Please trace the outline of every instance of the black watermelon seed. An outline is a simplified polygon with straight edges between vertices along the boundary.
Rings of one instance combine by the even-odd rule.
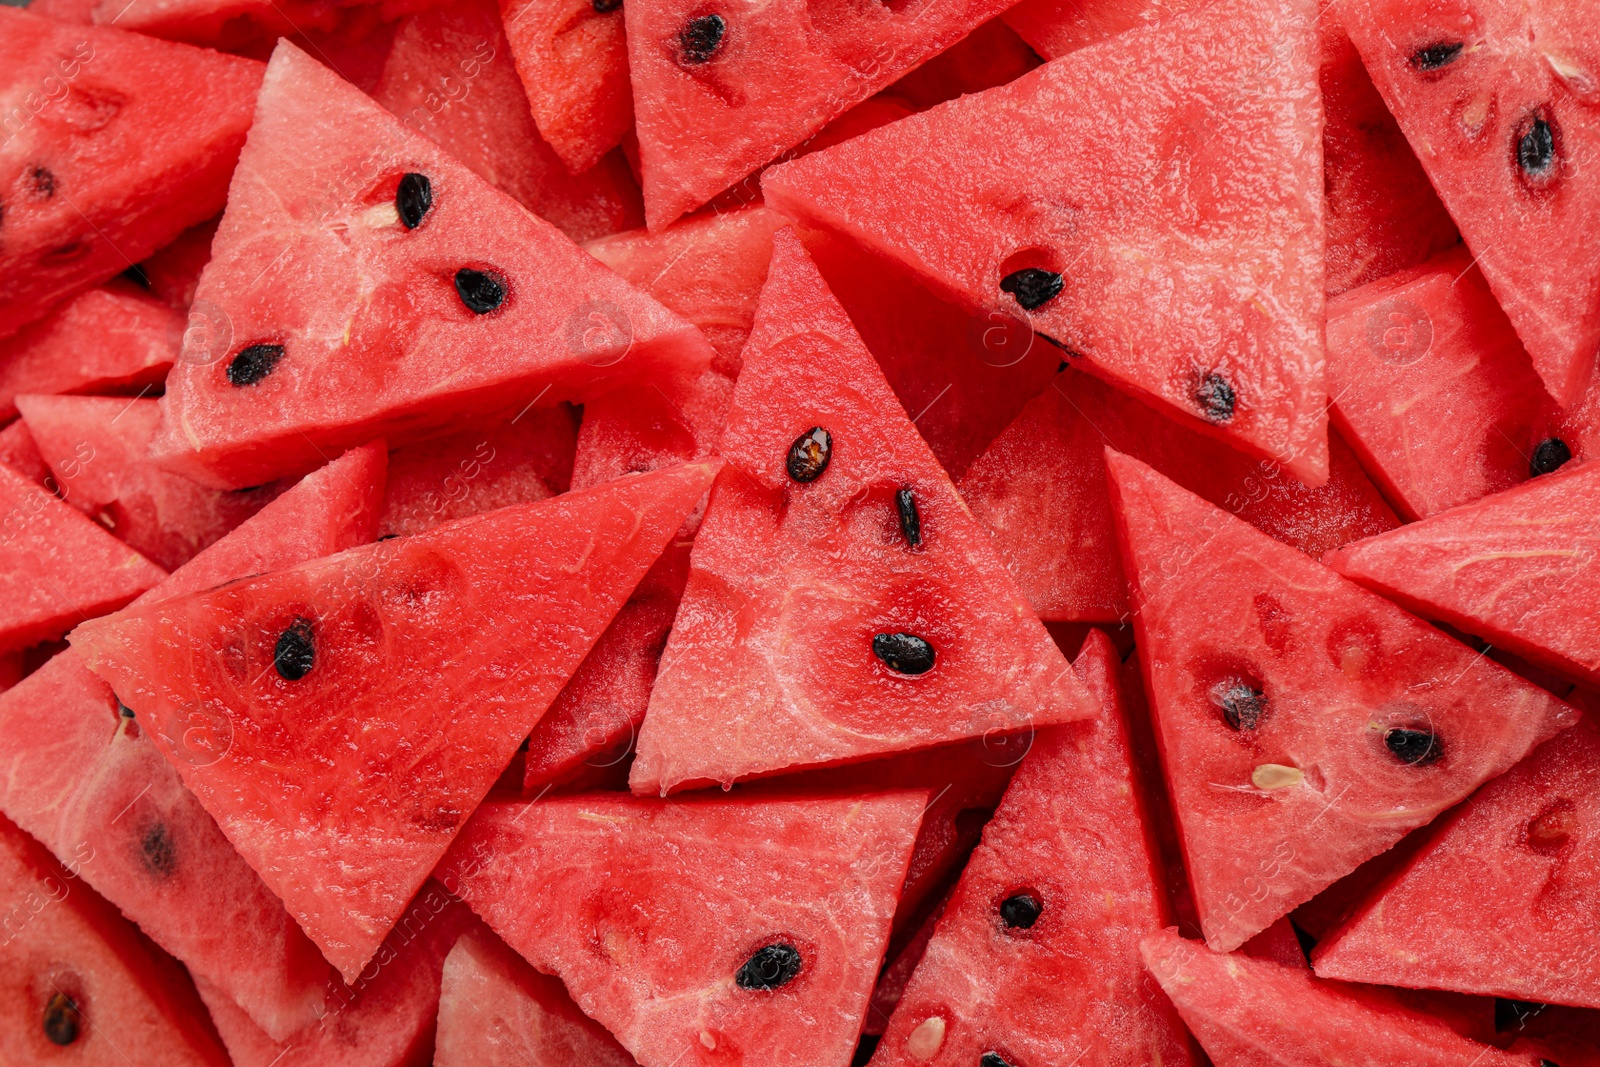
[[[1549,121],[1542,117],[1536,117],[1519,136],[1516,147],[1516,161],[1523,174],[1532,179],[1545,179],[1552,171],[1555,161],[1555,132]]]
[[[799,974],[803,963],[800,951],[793,945],[777,941],[758,950],[736,971],[736,983],[740,988],[748,990],[771,990],[787,984]]]
[[[920,514],[912,490],[908,488],[900,488],[896,494],[896,504],[901,530],[908,545],[913,548],[920,547],[922,540]]]
[[[57,180],[53,172],[42,166],[35,166],[30,174],[34,195],[47,199],[52,198],[57,189]]]
[[[276,344],[253,344],[243,349],[231,359],[225,372],[230,383],[237,388],[256,384],[268,375],[285,354],[284,346]]]
[[[788,450],[786,465],[788,476],[798,483],[808,483],[816,480],[825,472],[831,459],[831,433],[822,427],[813,427],[795,439]]]
[[[121,277],[147,290],[151,287],[150,279],[144,267],[138,264],[134,264],[123,271]]]
[[[592,8],[598,14],[606,14],[619,9],[622,5],[622,0],[592,0]]]
[[[177,860],[175,846],[164,824],[158,823],[145,833],[141,841],[141,860],[146,869],[159,878],[168,878],[175,872]]]
[[[1005,276],[1000,283],[1001,290],[1012,295],[1023,309],[1032,311],[1054,299],[1063,289],[1063,278],[1059,273],[1031,267],[1015,271]]]
[[[936,656],[933,646],[922,638],[908,633],[877,633],[872,640],[872,651],[888,667],[897,673],[909,675],[920,675],[932,669]]]
[[[1494,1025],[1496,1033],[1501,1033],[1522,1028],[1528,1020],[1542,1013],[1547,1007],[1544,1003],[1506,998],[1496,998],[1494,1005]]]
[[[679,31],[680,62],[684,65],[700,65],[710,61],[719,49],[725,35],[726,22],[720,15],[708,14],[693,18]]]
[[[456,289],[463,303],[476,314],[486,314],[498,308],[504,301],[506,294],[506,285],[500,277],[492,273],[463,268],[456,273],[454,281]]]
[[[1572,454],[1568,445],[1559,438],[1552,437],[1541,441],[1534,449],[1529,466],[1530,476],[1535,477],[1553,472],[1572,459]]]
[[[1441,41],[1419,48],[1410,55],[1409,62],[1415,69],[1423,71],[1436,71],[1455,61],[1462,54],[1464,47],[1463,42],[1453,41]]]
[[[298,616],[291,625],[280,634],[275,646],[274,665],[279,675],[287,681],[299,681],[312,671],[315,663],[315,652],[312,625],[308,619]]]
[[[1028,929],[1035,925],[1042,912],[1043,903],[1031,893],[1019,892],[1007,897],[999,906],[1000,917],[1007,927],[1017,929]]]
[[[411,172],[404,175],[399,182],[395,199],[396,210],[402,223],[408,230],[416,229],[432,207],[433,197],[430,178],[420,173]]]
[[[1267,702],[1264,693],[1242,682],[1236,682],[1220,687],[1215,697],[1224,720],[1230,728],[1236,731],[1257,729],[1267,710]]]
[[[119,701],[118,706],[119,714],[122,718],[131,719],[135,719],[135,712],[130,708]]]
[[[48,1001],[43,1014],[43,1029],[46,1036],[56,1046],[68,1046],[75,1042],[79,1035],[82,1022],[82,1013],[78,1005],[65,994],[57,992]]]
[[[1223,423],[1229,421],[1235,413],[1236,403],[1236,396],[1234,388],[1227,378],[1218,372],[1213,371],[1205,374],[1201,379],[1195,390],[1194,399],[1203,417],[1212,423]]]
[[[984,1053],[980,1059],[980,1067],[1014,1067],[999,1054],[992,1051]]]
[[[1437,761],[1442,755],[1442,745],[1431,731],[1397,727],[1387,731],[1384,738],[1385,744],[1394,756],[1408,765],[1417,766],[1430,764]]]

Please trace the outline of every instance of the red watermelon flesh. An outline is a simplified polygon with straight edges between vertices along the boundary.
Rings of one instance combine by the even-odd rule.
[[[1282,917],[1239,947],[1238,954],[1268,960],[1287,966],[1306,969],[1310,966],[1289,918]]]
[[[862,1034],[881,1037],[923,956],[955,886],[949,884],[920,924],[902,946],[896,949],[894,938],[891,938],[888,959],[880,973],[871,998]]]
[[[446,152],[578,242],[643,224],[642,205],[637,187],[620,153],[594,162],[576,178],[536,130],[495,0],[469,0],[409,16],[398,33],[373,96],[412,129],[438,143]]]
[[[1397,507],[1410,518],[1424,517],[1527,481],[1544,441],[1560,445],[1561,416],[1464,246],[1422,265],[1340,295],[1329,303],[1327,328],[1328,376],[1334,422]]]
[[[19,684],[27,674],[25,657],[23,651],[14,651],[0,655],[0,695]]]
[[[762,1063],[780,1067],[843,1067],[849,1062],[879,967],[926,793],[892,792],[839,797],[705,797],[671,802],[609,794],[548,798],[537,803],[491,802],[482,806],[439,870],[442,883],[463,898],[508,944],[537,968],[560,977],[580,1008],[611,1031],[643,1067],[703,1067],[725,1063]]]
[[[30,13],[59,21],[83,25],[89,25],[93,23],[92,11],[98,0],[31,0],[27,6]]]
[[[1221,0],[1202,9],[1064,56],[1007,85],[959,99],[767,172],[762,185],[771,206],[839,231],[903,264],[974,307],[1025,321],[1104,376],[1234,445],[1278,459],[1310,485],[1327,480],[1327,452],[1321,367],[1324,267],[1321,149],[1314,6],[1309,0]]]
[[[187,312],[192,304],[201,273],[211,257],[211,244],[220,223],[220,216],[184,231],[170,243],[145,260],[139,267],[152,294],[180,312]]]
[[[686,592],[660,665],[629,781],[635,792],[648,793],[882,756],[937,744],[1093,716],[1094,705],[1009,577],[942,470],[902,411],[879,370],[791,230],[774,235],[774,255],[720,448],[729,465],[718,481],[696,538]]]
[[[16,415],[15,396],[25,393],[40,394],[134,392],[162,382],[180,348],[185,322],[180,314],[122,281],[84,291],[46,318],[0,343],[0,421]]]
[[[1357,542],[1331,554],[1327,562],[1339,572],[1426,617],[1441,620],[1591,688],[1600,682],[1600,626],[1593,609],[1600,587],[1596,556],[1600,549],[1600,462],[1573,466],[1366,541]]]
[[[511,56],[527,92],[527,104],[539,133],[571,172],[578,175],[599,164],[633,126],[633,108],[622,5],[590,0],[502,0],[500,6]]]
[[[1587,168],[1600,143],[1600,119],[1593,110],[1600,84],[1600,46],[1590,5],[1569,0],[1350,0],[1341,16],[1373,79],[1472,250],[1491,289],[1513,323],[1548,390],[1563,406],[1577,403],[1591,377],[1600,335],[1600,246],[1571,236],[1586,231],[1600,211],[1600,187]]]
[[[1137,947],[1144,936],[1160,929],[1166,916],[1154,845],[1139,802],[1125,722],[1127,710],[1117,689],[1120,660],[1103,633],[1092,634],[1074,667],[1103,708],[1103,719],[1040,732],[971,858],[872,1060],[878,1065],[926,1063],[974,1064],[990,1052],[1009,1064],[1192,1064],[1188,1043],[1171,1007],[1144,974]]]
[[[63,867],[43,848],[4,818],[0,818],[0,898],[6,901],[4,954],[0,956],[0,1060],[18,1067],[69,1062],[94,1067],[159,1064],[163,1067],[226,1067],[229,1059],[203,1021],[204,1012],[181,969],[142,939],[137,931],[91,890],[79,883],[74,866]]]
[[[1330,435],[1330,479],[1314,490],[1272,461],[1254,458],[1174,422],[1139,401],[1076,369],[1067,369],[1035,398],[972,466],[958,487],[1040,617],[1055,620],[1119,621],[1128,618],[1126,581],[1116,548],[1112,504],[1104,473],[1104,447],[1116,448],[1149,463],[1191,491],[1228,510],[1277,539],[1315,557],[1346,542],[1396,528],[1399,522],[1338,435]]]
[[[280,903],[227,841],[214,821],[142,731],[137,718],[121,717],[113,691],[70,649],[61,652],[0,701],[0,736],[6,756],[0,760],[0,809],[64,858],[82,860],[82,848],[94,857],[80,866],[83,877],[200,978],[209,979],[269,1032],[282,1039],[307,1025],[323,1010],[325,986],[333,972]],[[372,540],[382,496],[385,453],[380,443],[353,451],[306,478],[146,595],[146,603],[205,589],[249,574],[275,570]]]
[[[702,462],[501,510],[79,627],[73,644],[112,685],[232,841],[349,982],[359,974],[467,817],[709,485],[717,465]]]
[[[282,482],[243,490],[216,490],[163,470],[150,461],[150,446],[159,429],[161,415],[158,400],[137,398],[24,395],[17,399],[26,423],[66,500],[111,530],[117,537],[168,571],[180,567],[266,505],[286,488]]]
[[[1600,1007],[1600,975],[1594,917],[1600,906],[1600,728],[1587,719],[1543,745],[1520,764],[1476,793],[1407,864],[1381,885],[1348,922],[1319,945],[1314,960],[1318,976],[1370,983],[1444,989],[1534,1001]]]
[[[482,928],[470,911],[452,898],[437,882],[426,882],[366,969],[349,983],[330,983],[328,1010],[320,1019],[283,1041],[274,1040],[208,982],[196,983],[236,1067],[429,1067],[432,1053],[444,962],[453,944],[468,931]]]
[[[444,963],[434,1067],[631,1067],[637,1062],[603,1027],[581,1013],[558,979],[536,971],[495,936],[481,927],[467,930],[452,948]]]
[[[1045,59],[1055,59],[1084,47],[1130,31],[1152,27],[1163,20],[1205,5],[1203,0],[1066,0],[1025,0],[1007,10],[1002,19]]]
[[[541,500],[569,489],[579,417],[568,404],[550,408],[531,409],[511,419],[476,430],[419,442],[397,449],[390,458],[387,495],[379,529],[380,536],[415,534],[443,522],[516,504]]]
[[[830,121],[966,36],[968,32],[1005,8],[1005,0],[956,3],[951,0],[922,0],[903,6],[868,9],[831,0],[826,4],[783,3],[708,12],[695,2],[626,6],[628,55],[643,176],[647,218],[652,229],[664,226],[824,127]]]
[[[251,133],[195,304],[208,329],[191,328],[163,399],[166,427],[158,446],[174,471],[227,487],[249,485],[317,465],[324,453],[382,435],[398,445],[490,416],[597,394],[618,380],[699,375],[711,353],[695,329],[585,255],[554,227],[536,218],[293,46],[283,43],[274,55]],[[402,222],[396,200],[422,215],[413,231]],[[483,313],[475,313],[457,287],[463,287]]]
[[[166,572],[42,487],[0,463],[0,652],[18,649],[61,636],[80,621],[118,609],[166,577]]]
[[[52,475],[50,469],[43,459],[24,422],[18,420],[0,432],[0,462],[28,480],[40,485],[45,485]]]
[[[1538,1057],[1510,1054],[1464,1038],[1442,1021],[1403,1007],[1379,991],[1320,981],[1307,970],[1236,954],[1218,954],[1170,929],[1147,937],[1142,948],[1145,962],[1217,1067],[1321,1067],[1330,1063],[1348,1067],[1392,1067],[1399,1062],[1411,1067],[1539,1067]]]
[[[0,335],[10,334],[74,292],[114,276],[222,208],[229,178],[244,140],[262,68],[254,62],[154,40],[115,28],[74,26],[10,9],[0,12],[0,110],[5,116],[6,142],[0,146],[0,172],[6,239],[0,262],[8,286],[0,300]]]
[[[1331,884],[1292,912],[1292,922],[1319,942],[1344,923],[1349,917],[1393,871],[1403,866],[1426,842],[1433,828],[1406,835],[1394,847],[1367,860],[1351,872]],[[1448,815],[1437,820],[1435,826],[1448,822]]]
[[[1532,747],[1577,721],[1574,709],[1390,603],[1179,487],[1138,461],[1108,450],[1113,499],[1147,685],[1198,911],[1209,944],[1229,951],[1520,760]]]

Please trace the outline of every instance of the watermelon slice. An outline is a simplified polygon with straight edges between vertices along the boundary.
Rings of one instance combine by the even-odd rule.
[[[0,274],[8,280],[0,302],[0,337],[46,315],[52,305],[76,291],[116,275],[223,207],[229,177],[243,144],[262,70],[259,63],[150,39],[114,28],[74,26],[7,8],[0,11],[0,112],[5,117],[0,170],[6,240],[0,252]]]
[[[0,653],[59,637],[82,620],[116,610],[165,578],[166,572],[55,496],[4,465],[0,465]]]
[[[1319,93],[1312,0],[1221,0],[1204,8],[1064,56],[1007,85],[964,98],[766,172],[762,186],[772,207],[811,219],[898,260],[977,308],[1025,321],[1102,374],[1208,432],[1283,463],[1309,485],[1326,481],[1328,464],[1321,375],[1324,257]]]
[[[185,322],[181,315],[123,281],[88,290],[64,305],[60,310],[0,343],[0,421],[16,415],[15,397],[19,394],[97,393],[139,390],[162,382],[180,348]]]
[[[1108,450],[1112,493],[1144,669],[1199,915],[1209,945],[1230,951],[1355,867],[1429,821],[1578,718],[1576,710],[1382,599],[1179,487],[1136,460]]]
[[[178,568],[262,508],[287,487],[281,483],[234,491],[212,489],[154,466],[149,448],[159,429],[161,415],[158,400],[137,398],[24,395],[16,399],[31,434],[67,501],[106,526],[124,542],[167,570]]]
[[[555,228],[539,220],[290,44],[276,50],[196,303],[207,329],[191,328],[163,400],[167,426],[157,445],[174,471],[226,487],[245,486],[319,465],[324,453],[384,435],[395,445],[494,414],[581,398],[616,381],[701,372],[711,352],[696,330],[586,256]]]
[[[696,539],[684,600],[661,662],[629,782],[636,793],[659,792],[826,764],[861,760],[961,739],[1093,716],[1094,705],[1025,601],[909,420],[792,231],[774,234],[774,255],[720,449],[730,465],[718,481]]]
[[[1600,185],[1588,175],[1587,165],[1600,143],[1600,118],[1594,114],[1597,53],[1590,6],[1569,0],[1347,0],[1341,16],[1375,83],[1463,234],[1495,296],[1508,315],[1551,395],[1565,407],[1579,401],[1591,376],[1600,339],[1600,247],[1570,237],[1585,230],[1600,213]]]
[[[1578,465],[1335,552],[1327,560],[1339,572],[1429,618],[1439,619],[1572,680],[1592,687],[1600,683],[1600,631],[1593,611],[1600,575],[1595,563],[1600,546],[1600,462]]]
[[[536,968],[560,977],[581,1009],[611,1031],[643,1067],[701,1067],[732,1062],[791,1067],[842,1067],[849,1063],[877,972],[927,794],[919,791],[832,797],[698,798],[671,802],[609,794],[548,798],[537,803],[491,802],[481,807],[440,868],[440,879]]]
[[[412,129],[438,143],[446,152],[575,240],[587,240],[643,224],[640,193],[620,154],[590,161],[576,178],[536,130],[522,82],[518,78],[496,0],[467,0],[410,16],[400,28],[373,96]]]
[[[380,536],[417,534],[439,523],[520,503],[538,501],[569,489],[578,422],[570,405],[551,408],[530,410],[512,419],[476,430],[416,443],[396,450],[390,458],[387,496],[379,527]]]
[[[1344,543],[1393,529],[1400,523],[1337,434],[1330,436],[1330,477],[1322,487],[1310,489],[1276,463],[1252,458],[1172,421],[1133,398],[1080,371],[1067,368],[1017,418],[970,468],[959,489],[1037,612],[1048,620],[1120,621],[1128,617],[1126,582],[1116,548],[1111,500],[1104,475],[1104,447],[1116,448],[1151,464],[1189,490],[1230,511],[1275,538],[1315,557]]]
[[[709,485],[717,465],[703,462],[457,521],[426,531],[78,628],[73,643],[117,691],[233,842],[349,982],[358,976],[450,842],[593,643]]]
[[[510,54],[527,92],[528,105],[539,133],[573,174],[580,174],[597,165],[634,125],[624,19],[620,0],[502,0],[501,5]]]
[[[1600,1007],[1600,971],[1596,967],[1595,915],[1600,906],[1600,729],[1589,718],[1542,746],[1520,764],[1476,793],[1387,884],[1379,889],[1348,922],[1318,946],[1314,960],[1318,976],[1378,984],[1439,988],[1534,1001]]]
[[[139,719],[122,711],[111,689],[70,648],[60,653],[0,700],[0,810],[69,862],[77,862],[83,878],[191,970],[237,1003],[263,1028],[281,1040],[310,1024],[325,1010],[325,988],[333,972],[276,898],[227,841],[213,820],[142,731]],[[146,604],[206,588],[250,574],[274,570],[371,541],[382,496],[385,450],[378,444],[353,451],[308,477],[146,595]]]
[[[28,480],[40,485],[46,485],[51,480],[51,472],[40,453],[24,422],[18,420],[0,432],[0,461]]]
[[[1136,791],[1123,702],[1116,686],[1120,661],[1105,634],[1094,632],[1074,666],[1105,711],[1101,721],[1041,731],[971,859],[871,1061],[880,1067],[926,1063],[975,1064],[992,1056],[1009,1064],[1175,1065],[1196,1062],[1172,1007],[1145,975],[1138,956],[1141,939],[1162,927],[1166,914],[1155,851]]]
[[[1463,246],[1420,267],[1396,274],[1329,301],[1327,326],[1328,374],[1334,422],[1401,511],[1411,518],[1426,516],[1524,482],[1535,474],[1549,472],[1574,454],[1560,435],[1560,412],[1545,390],[1510,325]]]
[[[142,275],[142,283],[153,295],[178,311],[187,312],[191,306],[201,273],[210,259],[212,242],[220,222],[220,216],[184,231],[169,244],[142,262],[136,272]]]
[[[1237,954],[1221,955],[1196,942],[1186,941],[1171,929],[1147,937],[1142,948],[1145,962],[1217,1067],[1311,1067],[1335,1063],[1343,1067],[1389,1067],[1400,1062],[1410,1067],[1541,1067],[1538,1057],[1505,1053],[1462,1037],[1443,1022],[1405,1008],[1380,992],[1319,981],[1306,970]]]
[[[7,901],[5,952],[0,957],[0,1059],[9,1064],[160,1064],[169,1067],[227,1067],[228,1057],[203,1023],[203,1011],[181,969],[151,946],[103,900],[77,882],[77,870],[59,865],[44,849],[4,818],[0,818],[0,899]]]
[[[433,1067],[634,1067],[635,1061],[604,1028],[581,1013],[557,978],[538,973],[489,931],[474,927],[462,935],[444,961]]]

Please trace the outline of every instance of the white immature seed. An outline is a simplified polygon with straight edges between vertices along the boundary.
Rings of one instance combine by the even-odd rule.
[[[1256,788],[1268,791],[1297,786],[1302,782],[1304,775],[1299,768],[1270,763],[1257,766],[1252,773],[1252,783]]]
[[[931,1060],[936,1056],[943,1044],[946,1028],[945,1020],[939,1016],[933,1016],[924,1020],[913,1029],[908,1037],[906,1046],[907,1052],[913,1059],[923,1062]]]

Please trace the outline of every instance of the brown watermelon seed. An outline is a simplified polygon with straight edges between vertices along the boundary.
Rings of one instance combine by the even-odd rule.
[[[1523,122],[1514,135],[1514,157],[1521,176],[1526,184],[1542,187],[1553,178],[1556,169],[1557,143],[1557,130],[1545,115],[1538,114]]]
[[[1212,688],[1212,701],[1220,709],[1222,718],[1229,727],[1236,731],[1253,731],[1258,728],[1267,710],[1267,701],[1264,693],[1238,678],[1221,681]]]
[[[432,207],[433,199],[430,179],[421,173],[409,172],[404,175],[399,182],[395,198],[395,204],[400,220],[407,230],[414,230],[419,226]]]
[[[463,268],[455,274],[454,283],[458,294],[463,303],[476,314],[483,315],[495,310],[504,302],[507,290],[504,280],[495,273]]]
[[[872,650],[879,660],[896,673],[911,675],[922,675],[933,668],[936,656],[933,646],[921,637],[909,633],[877,633],[872,640]]]
[[[678,37],[680,64],[688,66],[701,65],[710,61],[719,50],[724,40],[727,24],[720,15],[708,14],[690,19],[680,30]]]
[[[259,343],[247,346],[231,359],[226,370],[227,379],[235,388],[255,385],[269,374],[285,354],[285,346],[277,344]]]
[[[1202,376],[1194,392],[1194,399],[1202,415],[1208,422],[1225,423],[1231,420],[1235,412],[1236,404],[1235,390],[1227,378],[1219,372],[1211,371]]]
[[[896,505],[901,531],[908,545],[913,548],[919,547],[922,542],[921,522],[920,515],[912,490],[908,488],[900,488],[896,494]]]
[[[1578,828],[1577,812],[1570,801],[1558,800],[1550,805],[1529,823],[1527,837],[1529,845],[1542,851],[1555,851],[1566,845]]]
[[[119,701],[118,706],[119,715],[123,718],[128,719],[135,719],[135,712],[130,708]]]
[[[980,1058],[980,1067],[1012,1067],[1012,1065],[999,1054],[992,1051],[984,1053]]]
[[[1064,286],[1062,274],[1040,268],[1028,267],[1013,272],[1005,276],[1000,283],[1001,290],[1012,295],[1024,310],[1032,311],[1051,301],[1060,294]]]
[[[177,862],[176,848],[164,824],[158,823],[145,833],[141,841],[141,860],[146,870],[157,877],[163,879],[171,876],[175,871]]]
[[[1442,744],[1431,730],[1396,727],[1388,730],[1384,736],[1385,745],[1397,759],[1410,766],[1422,766],[1436,762],[1443,754]]]
[[[1535,448],[1529,463],[1530,476],[1535,477],[1554,472],[1573,458],[1568,445],[1560,438],[1552,437],[1541,441]]]
[[[739,988],[747,990],[769,990],[778,988],[789,983],[801,972],[803,961],[801,953],[794,945],[784,942],[774,942],[756,951],[736,972],[735,979]]]
[[[622,0],[592,0],[592,7],[595,13],[600,14],[606,14],[619,9],[622,5]]]
[[[48,1001],[43,1014],[43,1029],[46,1036],[56,1046],[68,1046],[75,1042],[79,1036],[83,1020],[80,1006],[63,993],[57,992]]]
[[[1419,71],[1430,72],[1439,70],[1454,62],[1463,53],[1465,43],[1457,41],[1441,41],[1416,49],[1409,58],[1410,65]]]
[[[1042,913],[1043,905],[1039,898],[1026,890],[1013,893],[1000,903],[999,912],[1002,921],[1006,927],[1014,929],[1028,929],[1035,925]]]
[[[314,636],[311,620],[298,616],[278,637],[275,648],[274,665],[279,675],[287,681],[298,681],[310,673],[315,664]]]
[[[824,473],[831,461],[831,434],[825,428],[814,426],[796,438],[788,450],[786,466],[789,477],[800,484],[814,481]]]

